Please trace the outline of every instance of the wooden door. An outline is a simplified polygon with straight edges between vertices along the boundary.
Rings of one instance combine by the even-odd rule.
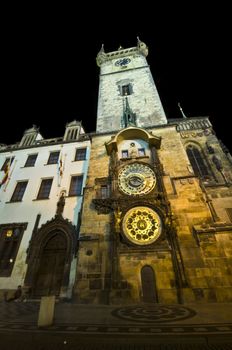
[[[36,296],[55,295],[59,295],[62,283],[64,271],[65,262],[66,254],[66,238],[60,233],[58,233],[50,239],[47,243],[43,250],[41,255],[39,267],[35,284],[34,295]]]
[[[156,287],[155,280],[154,272],[151,266],[144,266],[141,271],[142,292],[143,298],[143,302],[151,303],[155,303],[158,302]]]

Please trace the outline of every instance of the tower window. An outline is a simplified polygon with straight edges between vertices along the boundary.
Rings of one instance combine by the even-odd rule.
[[[132,92],[131,85],[129,84],[125,85],[124,84],[121,88],[121,92],[122,96],[132,95],[131,94]]]
[[[51,152],[49,156],[48,163],[46,164],[57,164],[58,162],[60,152],[58,151],[54,152]]]
[[[138,150],[138,154],[140,157],[145,156],[145,149],[143,148],[139,148]]]
[[[86,148],[80,148],[76,150],[75,159],[75,161],[86,160]]]
[[[24,166],[26,167],[30,167],[34,166],[35,162],[36,162],[37,156],[39,154],[32,154],[34,155],[29,155],[26,162]]]
[[[16,186],[13,194],[11,200],[11,202],[17,202],[22,201],[23,196],[26,188],[27,186],[28,181],[20,181],[22,182],[18,182]]]
[[[203,177],[208,176],[209,174],[207,167],[204,161],[203,157],[201,153],[197,148],[192,146],[188,146],[186,151],[190,162],[194,172],[196,176]]]
[[[38,199],[48,199],[49,197],[50,192],[52,184],[53,179],[43,179],[40,186],[39,192],[37,198]]]
[[[70,186],[69,192],[69,196],[80,196],[82,193],[83,176],[84,175],[78,175],[80,176],[72,176]]]
[[[128,150],[122,150],[122,158],[128,158],[129,156]]]
[[[108,198],[108,186],[106,185],[102,185],[100,189],[100,195],[102,199]]]
[[[7,225],[0,225],[0,276],[5,277],[10,276],[15,262],[19,247],[25,227],[25,225],[19,224],[19,227],[15,224],[11,224]]]

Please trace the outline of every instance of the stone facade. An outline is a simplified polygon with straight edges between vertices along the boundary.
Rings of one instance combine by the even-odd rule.
[[[80,239],[77,280],[74,293],[79,302],[96,303],[113,303],[118,304],[132,302],[137,303],[143,301],[143,290],[141,276],[141,271],[144,266],[150,266],[154,272],[157,297],[156,302],[164,303],[213,302],[225,302],[232,301],[232,276],[231,272],[232,244],[232,224],[225,210],[232,207],[231,178],[231,161],[223,151],[213,131],[208,118],[190,118],[184,121],[171,120],[168,125],[145,130],[150,136],[161,140],[160,145],[155,145],[158,161],[162,170],[158,170],[157,164],[152,161],[153,148],[145,138],[143,144],[147,143],[146,158],[142,157],[123,159],[120,153],[123,147],[119,144],[139,140],[142,135],[137,127],[133,134],[130,128],[131,141],[125,130],[116,134],[93,135],[87,186],[85,190]],[[153,244],[145,247],[133,244],[125,240],[121,219],[117,228],[115,217],[118,205],[122,211],[122,219],[128,209],[139,204],[159,209],[163,222],[163,236]],[[163,204],[158,200],[156,191],[150,196],[136,197],[124,195],[118,189],[118,169],[128,163],[138,162],[150,164],[160,177],[159,190],[164,195]],[[191,144],[200,148],[209,170],[209,175],[201,179],[194,172],[185,149]],[[102,184],[108,188],[107,198],[101,199],[100,190]],[[213,154],[220,158],[222,168],[218,169],[213,160]],[[209,144],[213,146],[214,152],[209,148]]]

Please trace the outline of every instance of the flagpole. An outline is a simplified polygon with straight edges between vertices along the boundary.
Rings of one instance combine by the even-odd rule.
[[[185,115],[181,106],[179,102],[178,105],[179,108],[183,118],[187,118],[187,116]]]

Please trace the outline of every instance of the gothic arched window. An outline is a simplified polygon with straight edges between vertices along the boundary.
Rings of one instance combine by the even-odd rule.
[[[204,177],[209,175],[209,172],[207,167],[205,163],[202,155],[200,151],[195,147],[191,145],[187,147],[186,151],[190,162],[192,167],[195,174],[196,175],[200,177]]]

